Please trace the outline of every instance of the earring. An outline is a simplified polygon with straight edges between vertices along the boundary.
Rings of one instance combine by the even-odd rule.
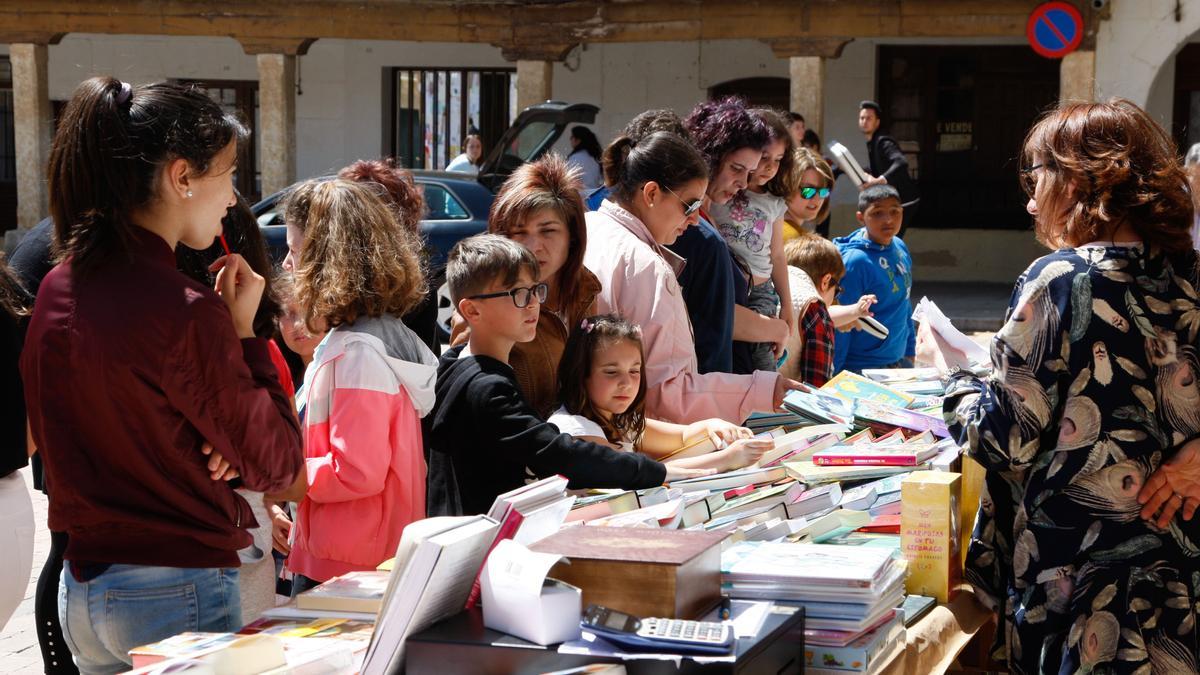
[[[193,197],[193,192],[190,190],[189,189],[186,193],[186,197],[189,198]]]

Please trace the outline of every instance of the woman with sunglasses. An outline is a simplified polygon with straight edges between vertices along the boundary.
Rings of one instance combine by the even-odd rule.
[[[787,211],[784,217],[786,224],[784,236],[785,240],[795,237],[803,231],[814,232],[817,225],[825,220],[830,210],[828,198],[834,183],[833,173],[828,163],[816,153],[805,147],[795,149],[794,155],[796,170],[800,173],[799,189],[787,197]]]
[[[539,282],[546,286],[546,296],[541,298],[536,336],[532,341],[515,344],[508,361],[515,373],[521,393],[542,419],[548,418],[558,404],[557,372],[568,337],[584,318],[593,315],[600,281],[582,265],[587,242],[579,171],[557,155],[549,155],[518,168],[503,185],[493,203],[489,219],[489,231],[515,241],[530,250],[539,263]],[[466,323],[456,314],[451,345],[466,344],[469,332]]]
[[[684,424],[715,417],[739,422],[755,411],[776,409],[788,387],[797,384],[768,371],[744,375],[698,371],[692,328],[677,276],[685,261],[666,247],[697,222],[708,189],[710,166],[694,146],[671,132],[656,132],[636,141],[624,135],[607,148],[604,157],[605,176],[612,193],[596,212],[587,213],[588,247],[583,262],[601,280],[602,290],[597,299],[598,312],[618,314],[642,328],[645,353],[643,376],[647,384],[646,414],[654,418]]]

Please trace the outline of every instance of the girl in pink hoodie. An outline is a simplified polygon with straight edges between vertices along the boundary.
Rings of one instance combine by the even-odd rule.
[[[346,572],[370,570],[394,555],[403,527],[425,516],[425,474],[421,419],[433,406],[436,360],[428,348],[399,318],[423,299],[425,284],[414,235],[398,223],[397,213],[367,185],[339,179],[306,181],[294,189],[285,207],[289,252],[283,266],[295,273],[296,301],[308,325],[332,327],[317,348],[303,380],[306,472],[284,497],[300,502],[288,568],[295,573],[294,594]]]

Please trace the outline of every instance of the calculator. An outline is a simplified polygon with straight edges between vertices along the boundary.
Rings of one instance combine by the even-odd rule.
[[[639,618],[629,614],[598,605],[589,605],[580,624],[582,628],[622,647],[645,652],[694,652],[718,654],[726,654],[732,650],[734,642],[733,626],[728,623],[680,620],[661,618]]]

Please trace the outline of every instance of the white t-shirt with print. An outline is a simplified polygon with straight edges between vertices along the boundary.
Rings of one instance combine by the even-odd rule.
[[[786,200],[767,193],[756,193],[749,190],[741,190],[725,205],[712,204],[709,212],[714,224],[732,251],[749,269],[753,276],[770,278],[773,270],[771,262],[771,243],[775,223],[787,212]]]

